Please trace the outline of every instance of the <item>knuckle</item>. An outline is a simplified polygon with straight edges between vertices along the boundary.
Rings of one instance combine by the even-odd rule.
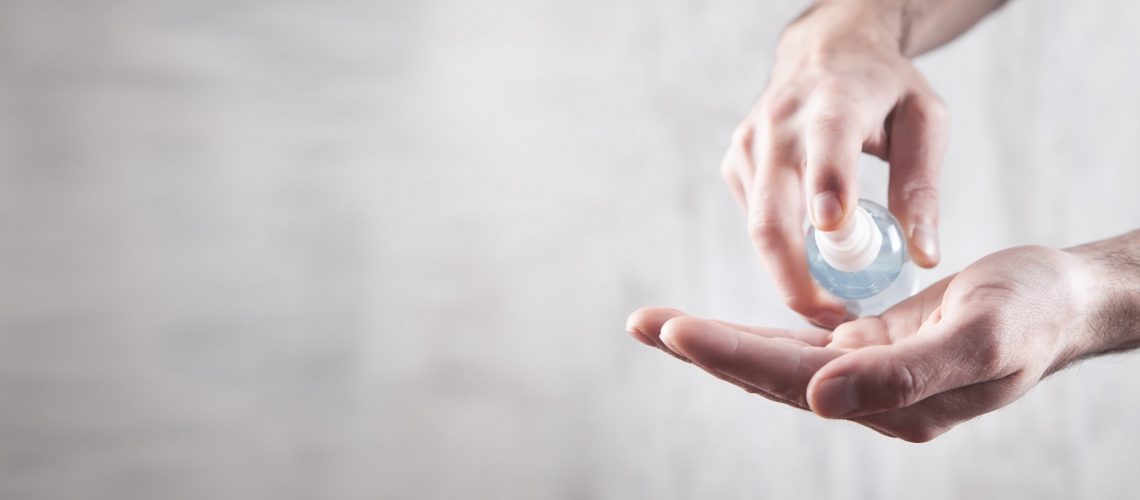
[[[755,157],[757,164],[757,169],[763,171],[772,171],[798,164],[797,160],[796,143],[787,137],[783,137],[778,134],[772,134],[772,136],[764,138],[762,150],[758,152]]]
[[[971,367],[981,375],[989,377],[999,374],[1006,364],[1010,357],[1009,341],[1001,333],[1003,319],[990,314],[979,314],[965,320],[960,328],[968,349],[957,349],[955,362]],[[991,303],[996,300],[1005,302],[1008,291],[1000,288],[978,288],[971,291],[962,304],[969,306],[976,303]]]
[[[832,191],[838,193],[843,197],[848,195],[854,182],[849,176],[853,174],[849,172],[848,166],[834,158],[815,159],[805,174],[807,184],[817,193],[825,191]]]
[[[927,210],[934,210],[937,206],[939,195],[938,189],[931,183],[929,179],[922,178],[912,180],[903,185],[896,193],[897,201],[907,206],[921,206]]]
[[[801,100],[797,97],[784,94],[773,97],[762,99],[757,111],[758,120],[766,129],[775,129],[789,122],[798,113],[801,108]]]
[[[755,127],[750,120],[745,120],[736,126],[732,133],[730,141],[730,148],[746,150],[750,149],[751,142],[755,132]]]
[[[748,234],[760,250],[769,250],[785,246],[787,242],[783,229],[783,225],[777,214],[765,209],[751,211],[748,218]]]
[[[883,394],[887,395],[887,404],[894,408],[899,408],[909,406],[919,401],[924,391],[923,383],[924,379],[917,369],[907,363],[893,362],[890,366],[886,376],[882,382]]]
[[[974,361],[982,373],[987,376],[995,376],[1001,373],[1006,364],[1007,358],[1006,350],[1000,342],[991,337],[991,341],[981,342],[972,354]]]
[[[817,112],[812,118],[810,123],[811,131],[820,134],[833,135],[844,131],[852,125],[852,120],[847,112],[846,114],[842,108],[830,108]]]
[[[944,124],[948,122],[950,117],[949,108],[941,98],[933,94],[931,94],[917,100],[915,108],[916,116],[920,122],[931,124]]]

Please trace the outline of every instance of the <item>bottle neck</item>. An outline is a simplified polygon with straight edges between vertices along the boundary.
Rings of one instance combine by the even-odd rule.
[[[865,269],[877,258],[882,244],[882,235],[878,230],[870,213],[861,207],[857,207],[842,227],[834,231],[816,231],[816,242],[823,260],[835,269],[845,272],[856,272]]]

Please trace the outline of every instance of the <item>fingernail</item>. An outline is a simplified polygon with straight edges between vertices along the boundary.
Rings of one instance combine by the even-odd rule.
[[[838,198],[834,192],[829,191],[818,194],[813,198],[812,203],[813,222],[815,226],[829,226],[839,221],[842,216],[842,208],[839,202]]]
[[[843,322],[844,317],[835,313],[827,312],[828,313],[823,313],[813,318],[813,322],[818,325],[828,328],[834,328]]]
[[[841,376],[825,380],[818,385],[815,391],[814,404],[812,408],[819,415],[830,418],[839,418],[850,414],[859,409],[859,402],[853,381],[850,376]]]
[[[932,263],[939,261],[939,249],[937,243],[937,237],[936,230],[932,224],[924,223],[919,223],[914,226],[912,230],[912,240],[916,246],[928,259]]]
[[[672,344],[673,339],[674,331],[673,329],[663,327],[659,335],[658,334],[658,339],[662,345],[671,350],[675,350]]]

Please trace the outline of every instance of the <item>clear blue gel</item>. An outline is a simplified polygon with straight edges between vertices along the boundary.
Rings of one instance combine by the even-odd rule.
[[[899,222],[886,208],[867,200],[859,200],[859,206],[868,212],[876,230],[881,234],[881,243],[878,254],[870,264],[859,270],[852,272],[841,271],[830,265],[821,254],[814,226],[808,229],[806,237],[806,254],[811,275],[822,288],[845,301],[849,312],[855,315],[877,315],[891,306],[915,293],[917,281],[913,263],[909,259],[906,242]]]

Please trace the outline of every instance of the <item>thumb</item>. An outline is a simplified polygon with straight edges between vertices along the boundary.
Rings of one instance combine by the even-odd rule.
[[[1004,376],[999,349],[988,330],[975,322],[960,328],[935,325],[920,329],[920,333],[891,345],[865,347],[842,356],[825,365],[814,375],[807,388],[807,399],[810,407],[818,415],[829,418],[849,418],[873,414],[909,406],[939,393]]]

